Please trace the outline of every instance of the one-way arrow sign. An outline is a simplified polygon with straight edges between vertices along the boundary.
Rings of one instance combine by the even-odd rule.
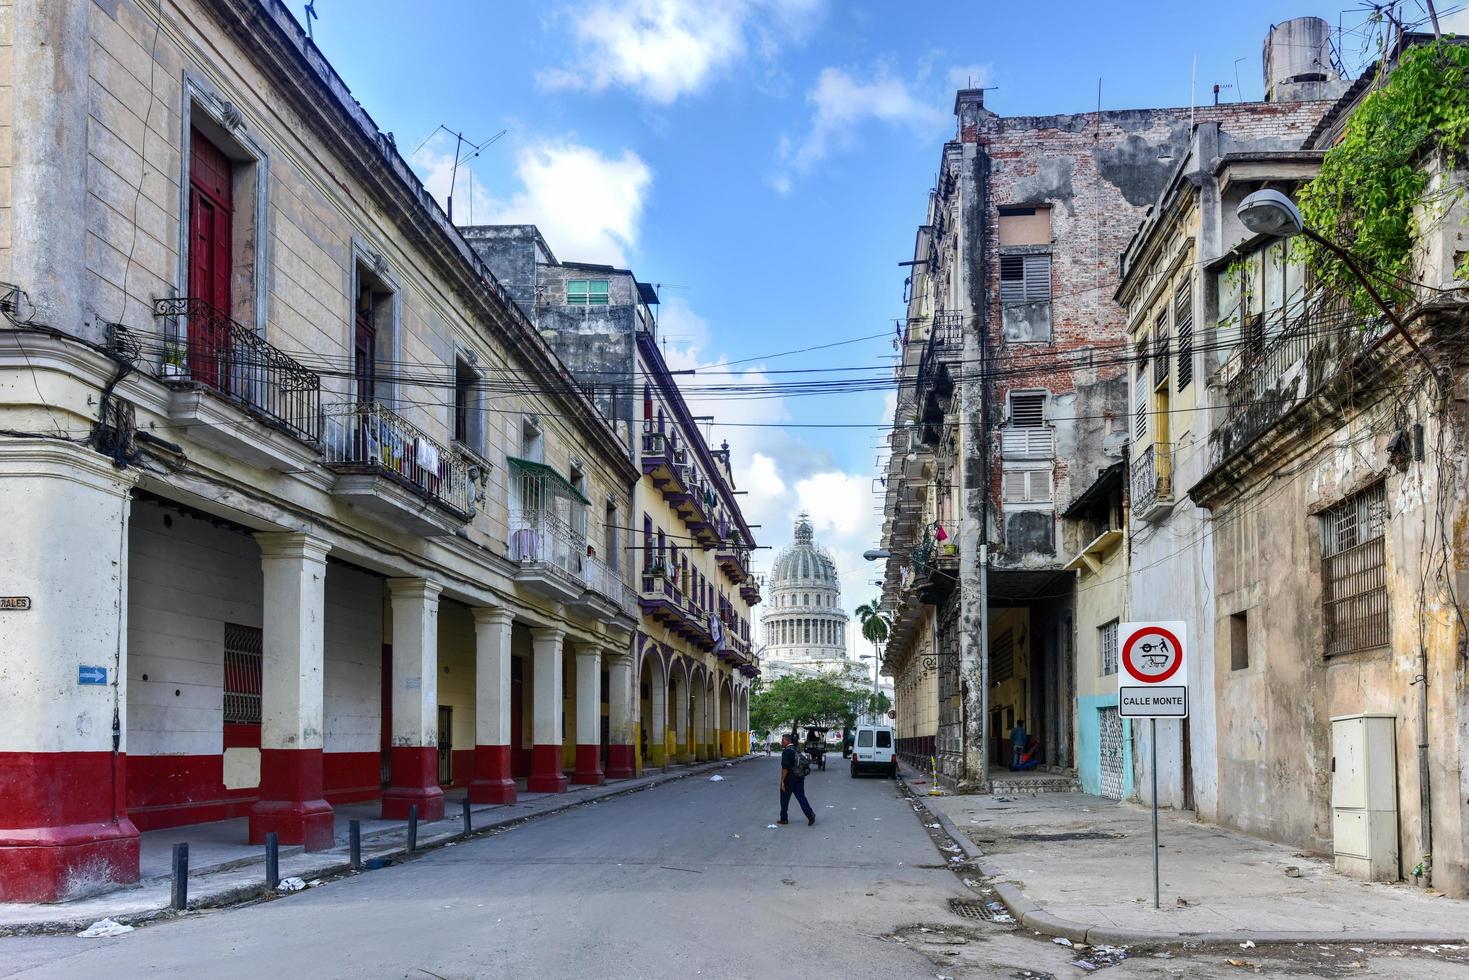
[[[108,671],[106,667],[98,666],[79,665],[78,670],[78,685],[106,685],[108,681]]]

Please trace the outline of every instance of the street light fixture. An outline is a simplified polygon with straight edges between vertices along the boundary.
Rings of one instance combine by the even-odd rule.
[[[1253,233],[1283,239],[1301,235],[1336,255],[1369,295],[1427,368],[1431,376],[1443,392],[1447,394],[1447,386],[1422,349],[1408,332],[1403,322],[1384,299],[1349,251],[1306,226],[1298,207],[1283,192],[1267,189],[1250,193],[1238,206],[1236,213],[1245,228]]]
[[[888,559],[893,555],[889,549],[869,549],[863,553],[863,559],[870,561],[874,561]]]

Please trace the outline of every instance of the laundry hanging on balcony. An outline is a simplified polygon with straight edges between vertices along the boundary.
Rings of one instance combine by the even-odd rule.
[[[550,562],[574,579],[584,575],[586,560],[586,535],[588,498],[571,482],[547,464],[515,457],[506,457],[510,473],[510,537],[513,555],[517,561]]]

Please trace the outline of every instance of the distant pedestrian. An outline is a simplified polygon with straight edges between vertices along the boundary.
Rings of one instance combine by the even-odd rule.
[[[1023,719],[1017,719],[1010,735],[1012,746],[1012,770],[1019,770],[1022,764],[1022,759],[1027,743],[1027,734]]]
[[[795,797],[807,818],[808,826],[815,824],[815,814],[805,795],[804,788],[804,781],[810,770],[809,760],[799,751],[792,736],[788,734],[783,734],[780,786],[780,824],[788,824],[788,809],[791,796]]]

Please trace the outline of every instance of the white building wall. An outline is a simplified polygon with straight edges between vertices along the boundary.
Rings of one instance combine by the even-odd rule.
[[[372,574],[329,562],[325,593],[324,752],[329,753],[362,752],[380,752],[381,710],[381,664],[384,614],[383,579]]]
[[[222,528],[210,522],[146,502],[134,502],[129,545],[130,579],[126,668],[128,675],[128,751],[131,756],[176,755],[220,755],[223,751],[223,653],[226,622],[260,628],[263,581],[258,546],[250,535]]]
[[[1200,817],[1213,820],[1217,816],[1219,783],[1214,690],[1214,611],[1212,523],[1209,512],[1197,507],[1185,497],[1161,523],[1152,524],[1133,522],[1129,620],[1136,622],[1180,620],[1187,624],[1190,756],[1195,806]],[[1159,804],[1178,808],[1184,804],[1182,722],[1159,720],[1158,727]],[[1139,800],[1149,801],[1151,772],[1149,722],[1134,720],[1133,727],[1135,790]],[[1181,497],[1193,480],[1184,465],[1175,486]]]

